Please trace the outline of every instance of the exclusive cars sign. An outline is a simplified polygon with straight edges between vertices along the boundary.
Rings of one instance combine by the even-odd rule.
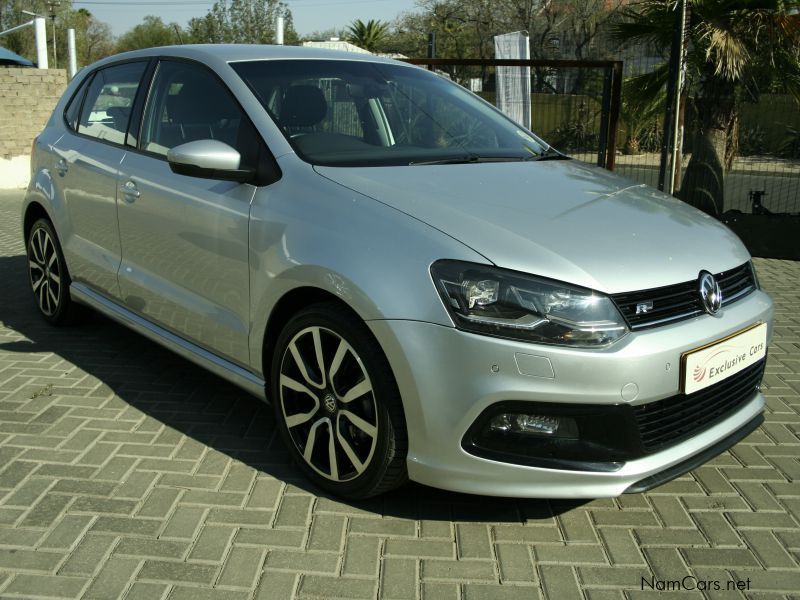
[[[767,345],[767,323],[757,323],[751,327],[710,345],[683,354],[683,393],[690,394],[719,382],[741,371],[765,357]]]

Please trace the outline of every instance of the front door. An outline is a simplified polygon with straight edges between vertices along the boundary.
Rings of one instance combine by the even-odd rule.
[[[248,364],[249,306],[248,230],[250,204],[256,188],[247,184],[178,175],[172,172],[166,158],[168,149],[186,142],[204,139],[221,140],[244,153],[240,140],[252,140],[251,124],[224,85],[203,66],[193,63],[164,60],[157,68],[143,117],[139,150],[127,153],[120,167],[118,199],[122,260],[119,276],[122,298],[127,307],[176,334],[243,366]]]

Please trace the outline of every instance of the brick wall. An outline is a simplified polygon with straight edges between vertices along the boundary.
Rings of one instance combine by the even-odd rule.
[[[43,70],[31,68],[0,67],[0,159],[8,159],[15,156],[30,154],[32,139],[40,133],[67,84],[66,70],[60,69],[51,69]]]

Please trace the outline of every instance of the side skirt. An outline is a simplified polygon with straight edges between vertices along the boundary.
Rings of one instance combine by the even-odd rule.
[[[95,292],[83,284],[73,282],[70,287],[70,293],[73,299],[92,308],[196,364],[234,384],[261,400],[266,400],[265,381],[251,372],[188,341],[153,323]]]

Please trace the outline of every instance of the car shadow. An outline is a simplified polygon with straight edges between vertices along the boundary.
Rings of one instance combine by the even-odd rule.
[[[440,490],[412,482],[381,497],[355,502],[332,498],[309,482],[292,464],[276,428],[271,407],[201,368],[94,311],[88,311],[78,324],[65,327],[54,327],[46,323],[37,312],[28,286],[25,256],[0,257],[0,321],[8,331],[0,336],[0,353],[54,353],[87,374],[89,378],[76,387],[93,387],[92,393],[112,393],[123,401],[167,426],[217,451],[298,488],[357,509],[388,516],[425,520],[516,523],[548,520],[585,503],[573,500],[561,501],[483,497]],[[51,391],[54,395],[67,391],[54,386]]]

